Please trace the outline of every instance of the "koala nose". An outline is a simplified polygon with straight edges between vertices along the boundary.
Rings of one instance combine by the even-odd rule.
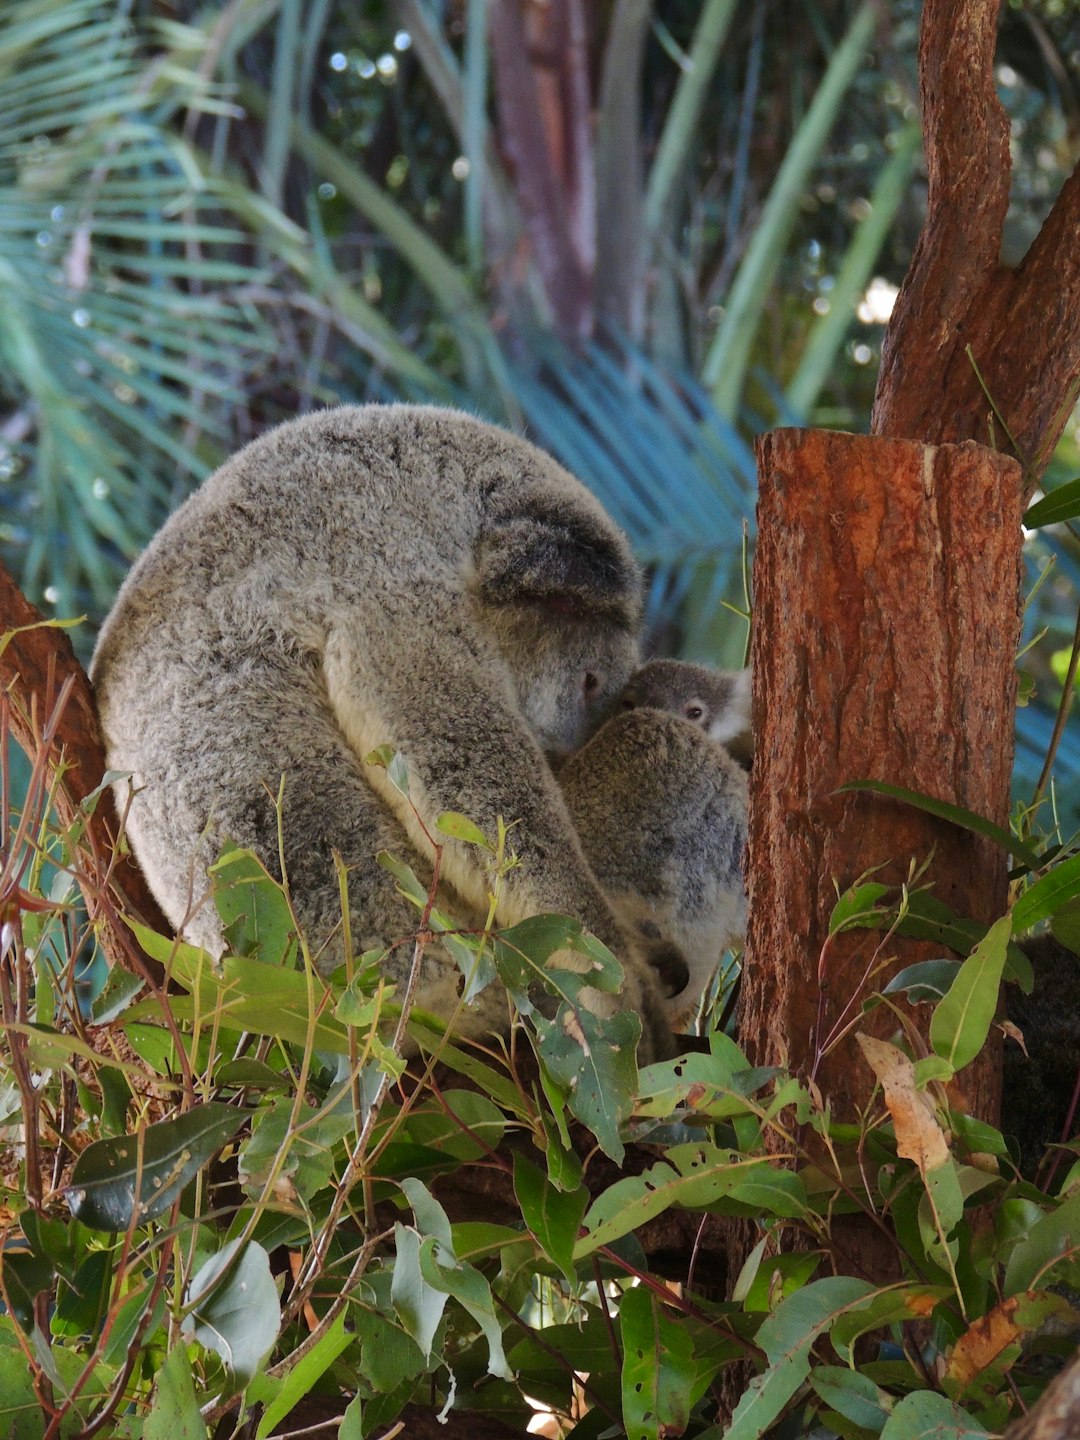
[[[603,692],[605,678],[602,672],[596,671],[584,671],[581,677],[580,684],[581,695],[586,708],[593,706],[599,701]]]
[[[647,956],[649,962],[657,973],[660,982],[668,998],[672,998],[682,993],[689,983],[690,975],[688,963],[676,946],[670,942],[660,941],[648,947]]]

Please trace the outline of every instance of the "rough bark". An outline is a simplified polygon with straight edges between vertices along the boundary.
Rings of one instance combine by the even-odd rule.
[[[593,275],[595,263],[595,197],[588,86],[588,58],[581,0],[557,0],[541,7],[518,0],[493,0],[490,13],[491,47],[500,121],[500,134],[555,325],[566,339],[583,339],[591,333],[593,324]]]
[[[920,790],[1006,825],[1011,764],[1020,569],[1020,469],[1014,461],[972,444],[939,447],[816,431],[780,430],[759,440],[759,539],[755,564],[754,721],[756,740],[749,846],[749,925],[740,1032],[753,1064],[785,1063],[816,1079],[838,1118],[850,1120],[874,1084],[850,1037],[823,1059],[819,1052],[838,1021],[857,1012],[876,939],[864,931],[825,939],[836,892],[870,869],[885,883],[905,880],[910,862],[933,856],[927,875],[937,896],[962,915],[989,922],[1004,911],[1007,895],[1007,858],[985,839],[907,806],[867,794],[835,793],[849,779],[875,779]],[[961,1077],[972,1112],[993,1119],[998,1106],[999,1068],[989,1053]],[[887,948],[901,964],[926,952],[899,939]]]
[[[67,828],[82,817],[81,804],[101,783],[105,770],[105,758],[90,684],[65,632],[47,624],[43,616],[27,601],[4,568],[0,565],[0,631],[10,632],[0,655],[0,681],[8,707],[11,731],[22,748],[33,759],[45,721],[52,716],[65,682],[71,681],[71,690],[57,720],[49,764],[56,778],[54,805],[59,823]],[[85,864],[79,867],[78,876],[91,921],[102,921],[98,931],[108,960],[158,982],[164,974],[160,965],[142,952],[117,917],[116,906],[166,935],[172,932],[133,860],[116,846],[120,828],[110,790],[100,795],[87,821],[83,848]]]
[[[999,0],[925,0],[920,43],[920,84],[928,178],[928,204],[924,227],[885,338],[872,424],[874,434],[918,439],[935,444],[973,439],[1016,454],[1024,462],[1029,490],[1047,464],[1080,388],[1080,167],[1066,181],[1051,212],[1022,262],[1014,269],[1001,266],[999,258],[1010,183],[1009,123],[995,92],[993,69]]]

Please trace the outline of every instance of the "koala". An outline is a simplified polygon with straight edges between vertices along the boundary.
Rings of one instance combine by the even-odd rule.
[[[750,670],[729,671],[713,670],[701,665],[668,659],[656,659],[642,666],[633,674],[621,697],[623,709],[654,708],[677,714],[702,728],[711,739],[724,745],[740,763],[749,766],[753,752],[750,715]]]
[[[696,723],[656,708],[641,708],[614,715],[559,769],[559,781],[587,859],[624,927],[673,949],[676,960],[665,968],[665,978],[673,989],[678,956],[684,961],[678,991],[667,1003],[672,1028],[681,1028],[689,1019],[724,950],[744,936],[747,908],[741,866],[747,831],[747,775],[741,766]]]
[[[490,834],[504,816],[521,862],[503,881],[495,920],[503,926],[547,910],[577,917],[621,958],[626,972],[621,995],[586,993],[597,1014],[631,1007],[643,1016],[643,1059],[671,1049],[662,996],[643,951],[621,926],[587,862],[547,758],[579,746],[614,704],[636,661],[641,579],[626,540],[582,484],[528,442],[456,411],[407,405],[332,408],[285,424],[248,445],[213,474],[171,517],[130,572],[102,629],[91,667],[110,768],[131,775],[115,787],[131,845],[163,910],[184,937],[219,956],[226,945],[206,874],[226,839],[254,851],[272,873],[281,874],[276,800],[282,780],[282,857],[298,917],[326,974],[342,961],[341,910],[333,851],[348,865],[350,916],[355,950],[388,946],[414,931],[417,918],[375,856],[384,849],[406,856],[425,880],[432,874],[436,817],[445,809],[464,813]],[[490,881],[477,848],[438,835],[450,910],[463,918],[486,914]],[[447,1015],[457,1002],[460,974],[446,953],[431,945],[417,997],[421,1006]],[[506,1000],[488,990],[462,1019],[465,1033],[486,1034],[506,1026]],[[364,757],[385,743],[400,751],[409,772],[407,799]],[[387,978],[401,982],[411,966],[411,946],[396,946],[386,961]],[[557,963],[582,967],[582,956],[558,956]]]

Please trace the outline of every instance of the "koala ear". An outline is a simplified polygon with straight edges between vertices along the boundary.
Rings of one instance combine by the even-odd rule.
[[[511,516],[497,517],[479,535],[474,552],[474,581],[481,599],[488,604],[534,603],[568,614],[603,614],[630,627],[636,626],[640,613],[641,578],[627,543],[612,528],[606,517],[594,517],[583,507],[547,503],[539,496]]]

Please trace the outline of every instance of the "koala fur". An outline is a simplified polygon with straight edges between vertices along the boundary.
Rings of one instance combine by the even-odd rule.
[[[632,675],[620,698],[623,709],[652,708],[677,714],[702,728],[711,739],[723,745],[740,763],[749,766],[753,752],[750,709],[750,670],[723,671],[692,663],[659,658],[642,666]]]
[[[516,823],[511,840],[522,861],[505,879],[496,919],[502,926],[546,910],[577,917],[620,956],[627,973],[621,996],[589,992],[598,1014],[631,1007],[643,1017],[643,1058],[666,1051],[668,1032],[655,976],[619,923],[587,864],[545,754],[572,750],[612,707],[636,660],[641,578],[624,538],[585,487],[530,443],[461,413],[430,406],[339,407],[286,423],[247,446],[220,468],[167,522],[128,576],[101,633],[92,668],[110,768],[131,774],[115,788],[132,846],[167,917],[192,941],[219,955],[225,942],[205,876],[226,838],[255,852],[272,872],[280,873],[275,800],[283,774],[283,852],[294,905],[325,972],[341,961],[341,913],[332,851],[346,860],[355,950],[397,942],[416,928],[416,916],[374,857],[384,848],[406,856],[425,880],[430,875],[437,815],[457,810],[493,834],[497,815]],[[487,913],[489,881],[476,848],[439,836],[451,908],[464,918]],[[444,1016],[455,1006],[460,976],[447,955],[431,946],[417,1001]],[[364,757],[384,743],[399,749],[408,767],[411,804]],[[485,1034],[506,1026],[506,999],[487,991],[464,1018],[463,1030]],[[402,981],[412,958],[407,944],[390,952],[387,978]]]
[[[691,1015],[724,950],[745,934],[746,902],[741,866],[747,831],[747,778],[743,769],[697,725],[675,714],[648,707],[617,714],[559,768],[559,780],[588,861],[625,928],[673,945],[688,967],[685,987],[668,1003],[672,1025],[679,1029]]]

